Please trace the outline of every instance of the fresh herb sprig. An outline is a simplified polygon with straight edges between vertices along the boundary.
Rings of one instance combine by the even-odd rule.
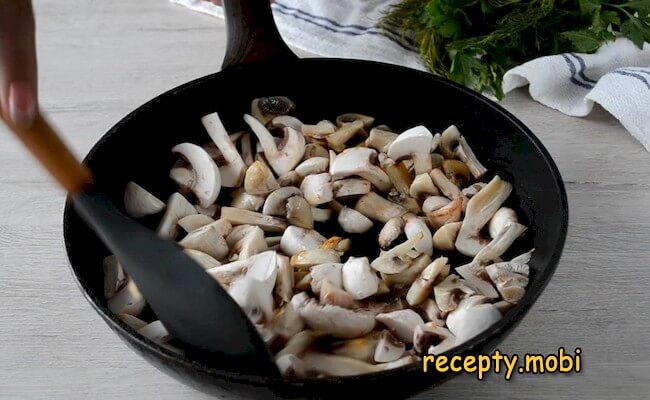
[[[417,43],[422,58],[426,66],[432,71],[481,92],[490,91],[498,98],[503,98],[502,84],[503,76],[508,69],[539,56],[573,51],[587,53],[594,52],[604,43],[620,35],[628,38],[641,49],[645,41],[650,43],[650,0],[610,1],[582,0],[405,0],[392,7],[379,25],[387,29],[398,29],[402,34],[404,40],[410,39]]]

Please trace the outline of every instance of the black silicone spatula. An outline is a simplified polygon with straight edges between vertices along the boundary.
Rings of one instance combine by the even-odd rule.
[[[234,372],[269,377],[279,376],[279,372],[258,332],[239,307],[219,284],[204,269],[183,253],[176,243],[160,238],[152,231],[121,213],[99,189],[93,185],[90,172],[86,167],[78,162],[46,120],[40,114],[30,127],[7,125],[68,192],[78,213],[117,257],[125,270],[135,282],[145,298],[172,336],[184,343],[195,359],[199,358],[209,366]]]

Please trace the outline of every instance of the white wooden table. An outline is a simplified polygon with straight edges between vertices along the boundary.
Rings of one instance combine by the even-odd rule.
[[[553,280],[526,319],[500,349],[509,353],[553,353],[561,346],[583,349],[584,373],[569,375],[517,376],[509,383],[500,374],[480,383],[470,376],[461,376],[419,398],[534,399],[570,399],[649,398],[650,387],[650,156],[610,115],[599,109],[586,119],[571,118],[532,102],[524,92],[517,92],[504,101],[505,106],[531,127],[549,149],[565,178],[570,204],[570,227],[564,255]],[[0,399],[203,399],[208,398],[164,375],[134,354],[115,336],[88,305],[71,279],[64,254],[61,224],[64,195],[6,131],[0,129]],[[218,70],[224,51],[224,22],[168,4],[165,0],[111,1],[36,0],[42,104],[81,157],[109,127],[132,109],[170,87]]]

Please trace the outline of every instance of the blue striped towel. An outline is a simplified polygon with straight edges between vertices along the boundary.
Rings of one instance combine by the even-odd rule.
[[[626,39],[619,39],[604,46],[596,54],[565,54],[538,58],[508,71],[504,78],[504,91],[508,92],[518,87],[528,85],[530,94],[538,102],[572,116],[586,116],[591,112],[594,103],[598,103],[620,121],[627,130],[650,152],[650,44],[646,44],[642,51]],[[400,0],[276,0],[273,5],[274,16],[280,32],[287,44],[319,56],[371,60],[401,65],[420,70],[426,70],[421,61],[415,44],[398,40],[399,33],[379,30],[375,25],[387,8]],[[223,17],[222,9],[205,0],[169,0],[202,12]]]

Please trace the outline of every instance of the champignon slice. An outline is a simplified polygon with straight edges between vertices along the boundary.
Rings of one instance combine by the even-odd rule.
[[[324,280],[321,286],[319,300],[321,304],[327,304],[339,306],[348,309],[357,309],[363,306],[353,298],[351,294],[340,288],[332,284],[328,280]]]
[[[374,362],[385,363],[395,361],[403,355],[405,351],[405,344],[394,337],[388,330],[385,330],[380,333],[373,357]]]
[[[238,260],[211,268],[206,271],[209,274],[225,288],[229,288],[233,283],[243,277],[252,265],[255,258],[262,256],[259,254],[246,260]]]
[[[208,207],[201,207],[200,205],[196,205],[195,208],[198,213],[214,218],[219,214],[220,208],[221,207],[216,204],[214,204]]]
[[[450,266],[446,257],[439,257],[423,270],[419,276],[413,283],[407,292],[406,299],[410,306],[414,306],[418,305],[425,301],[431,294],[433,286],[449,276]]]
[[[379,285],[379,279],[374,271],[371,270],[369,261],[367,257],[349,257],[342,268],[342,281],[343,287],[355,300],[361,300],[369,297],[377,293]]]
[[[350,233],[364,233],[371,229],[374,225],[373,222],[357,210],[346,207],[342,207],[341,211],[339,212],[338,221],[339,224],[344,231]]]
[[[237,260],[244,260],[268,250],[263,230],[260,228],[255,226],[247,232],[243,238],[232,247],[231,254],[238,254]]]
[[[382,153],[380,153],[379,158],[380,165],[382,169],[388,176],[395,190],[402,195],[409,196],[409,190],[412,183],[411,175],[404,162],[396,162]]]
[[[422,209],[424,213],[430,213],[448,205],[451,201],[447,198],[443,196],[439,196],[430,196],[423,202]]]
[[[336,198],[351,196],[363,195],[369,193],[371,190],[371,183],[365,179],[353,178],[349,178],[347,179],[337,180],[332,183],[332,188],[335,199]]]
[[[276,358],[275,362],[278,369],[283,376],[288,379],[295,379],[304,378],[308,377],[308,369],[304,361],[292,354],[287,354],[280,357]]]
[[[484,182],[478,182],[471,185],[470,185],[462,190],[462,194],[468,199],[470,199],[475,195],[488,184]]]
[[[401,244],[382,254],[371,263],[372,268],[380,272],[388,274],[394,274],[399,273],[407,269],[414,258],[418,257],[420,254],[415,248],[423,238],[423,234],[419,234],[416,236],[407,240]]]
[[[499,293],[504,300],[510,303],[517,303],[525,294],[529,279],[528,276],[528,265],[524,264],[519,264],[511,262],[502,262],[489,265],[485,268],[487,274],[496,287]]]
[[[291,186],[299,186],[303,178],[294,170],[293,170],[281,175],[277,179],[278,184],[282,187]]]
[[[375,118],[367,115],[355,113],[348,113],[340,115],[336,118],[336,124],[339,128],[347,124],[359,120],[363,123],[363,128],[369,128],[374,124]]]
[[[342,271],[343,263],[325,263],[323,264],[315,265],[310,268],[310,274],[312,278],[311,283],[311,289],[315,294],[319,294],[323,283],[327,281],[333,286],[339,288],[343,288]]]
[[[263,97],[254,99],[251,103],[251,112],[254,117],[263,124],[267,124],[277,116],[289,114],[291,112],[295,109],[295,104],[288,98],[284,96],[272,96],[270,97]]]
[[[456,275],[451,274],[440,283],[434,286],[434,295],[436,303],[442,312],[449,312],[456,309],[460,300],[469,295],[473,295],[475,291]]]
[[[157,229],[158,236],[168,239],[173,239],[178,232],[177,223],[180,219],[189,215],[197,214],[196,208],[190,203],[179,193],[173,193],[169,198],[166,210],[161,220]]]
[[[303,156],[303,160],[307,160],[311,158],[321,157],[329,159],[329,153],[327,149],[321,145],[316,143],[310,143],[305,146],[305,152]]]
[[[447,176],[438,168],[434,168],[429,173],[430,177],[438,189],[447,197],[452,200],[462,197],[462,194],[458,186],[457,186],[447,178]]]
[[[127,277],[115,255],[111,255],[104,258],[102,262],[104,277],[104,295],[106,299],[112,298],[116,293],[120,289],[127,283]]]
[[[406,309],[385,313],[379,314],[376,316],[376,320],[384,324],[398,339],[407,344],[412,343],[415,328],[420,325],[424,324],[424,322],[420,316],[414,311],[410,309]]]
[[[303,123],[298,119],[294,117],[286,115],[281,115],[273,118],[271,122],[271,126],[278,128],[290,127],[301,132]]]
[[[454,251],[456,238],[460,229],[462,222],[458,222],[448,223],[439,228],[434,234],[432,239],[434,248],[443,251]]]
[[[133,280],[129,280],[127,284],[115,294],[112,298],[108,299],[107,304],[109,310],[115,314],[127,314],[137,316],[142,312],[146,304],[146,301]]]
[[[440,192],[433,182],[431,178],[428,173],[423,173],[418,175],[414,178],[409,190],[408,194],[412,197],[418,199],[430,196],[438,196]]]
[[[317,332],[310,330],[303,330],[290,338],[284,348],[278,352],[275,356],[276,360],[280,358],[289,354],[296,356],[300,356],[311,346],[314,341],[324,334],[321,332]]]
[[[517,213],[512,209],[507,207],[502,207],[496,211],[496,212],[490,220],[488,226],[488,230],[490,237],[495,238],[506,228],[509,223],[518,223]]]
[[[459,137],[459,145],[456,150],[456,153],[459,159],[463,161],[468,167],[471,173],[475,179],[479,179],[488,171],[480,162],[463,136]]]
[[[293,288],[295,283],[293,269],[290,265],[289,258],[281,254],[277,254],[277,273],[276,282],[274,290],[276,295],[285,303],[290,301],[293,294]]]
[[[491,299],[495,299],[499,296],[497,292],[490,282],[483,266],[475,262],[472,262],[456,268],[456,272],[465,279],[466,283],[474,289],[479,294]]]
[[[434,323],[426,323],[415,328],[413,341],[414,349],[419,355],[429,354],[438,355],[452,348],[456,345],[456,337],[447,329]]]
[[[322,173],[328,171],[329,163],[329,157],[314,157],[306,160],[299,164],[295,169],[298,174],[303,177],[310,175]]]
[[[301,160],[305,150],[305,139],[303,135],[294,129],[289,127],[284,128],[284,136],[278,145],[271,134],[258,120],[247,114],[244,117],[245,122],[250,126],[252,131],[257,137],[260,144],[264,150],[264,154],[266,158],[276,174],[281,175],[293,169]]]
[[[192,249],[184,249],[183,252],[195,261],[202,267],[206,270],[217,267],[221,265],[221,263],[215,259],[215,258],[204,252]]]
[[[319,222],[323,223],[329,221],[332,215],[332,212],[330,208],[324,209],[326,208],[311,207],[312,217],[315,222]]]
[[[216,228],[213,224],[209,224],[187,234],[179,243],[183,248],[197,250],[207,254],[218,260],[224,257],[228,254],[229,249],[224,237]]]
[[[286,216],[287,218],[287,222],[293,225],[308,229],[313,229],[314,223],[311,207],[307,201],[302,196],[293,196],[288,199],[286,204],[287,212]]]
[[[376,151],[369,148],[356,147],[344,150],[333,159],[329,169],[333,180],[337,180],[351,176],[357,175],[369,181],[383,193],[391,189],[392,185],[389,178],[383,170],[371,162],[377,155]]]
[[[399,135],[386,129],[382,129],[379,127],[375,127],[370,130],[369,137],[365,140],[365,145],[371,148],[373,148],[381,152],[386,152],[391,144]]]
[[[246,171],[244,182],[244,188],[247,193],[253,195],[265,195],[274,191],[280,187],[271,170],[263,163],[259,161],[255,161]]]
[[[431,259],[427,254],[422,254],[415,258],[406,269],[399,273],[392,274],[386,273],[381,273],[382,279],[389,286],[399,290],[409,287],[426,267],[431,263]]]
[[[254,225],[243,224],[245,225],[240,225],[233,227],[229,233],[225,236],[228,247],[232,247],[244,237],[248,232],[254,228]]]
[[[527,228],[521,224],[514,222],[516,223],[510,223],[492,240],[475,255],[473,262],[483,265],[489,263],[498,261],[499,257],[505,253],[516,239],[523,235]]]
[[[134,330],[137,331],[148,325],[148,323],[142,320],[137,317],[127,314],[118,314],[117,317],[127,325]]]
[[[457,160],[443,160],[441,164],[441,168],[448,180],[458,187],[464,187],[470,180],[470,171],[466,164],[461,161]]]
[[[311,138],[320,139],[325,139],[329,135],[333,134],[338,127],[331,122],[326,120],[323,120],[314,125],[308,124],[302,124],[301,129],[302,133],[306,136]]]
[[[419,310],[421,311],[421,315],[429,322],[433,323],[433,325],[440,326],[444,326],[445,324],[446,313],[441,310],[440,309],[434,299],[430,298],[426,298],[424,302],[419,305]]]
[[[127,214],[136,218],[154,214],[162,211],[165,207],[165,203],[134,182],[130,181],[126,185],[124,193],[124,203]]]
[[[217,112],[203,116],[201,121],[212,140],[219,149],[224,159],[225,164],[220,166],[219,169],[223,186],[228,187],[240,187],[243,181],[246,169],[246,165],[229,136],[220,119]]]
[[[195,173],[196,178],[193,184],[190,188],[195,194],[200,203],[204,207],[209,206],[215,202],[221,190],[221,178],[218,167],[205,150],[199,146],[189,143],[182,143],[171,148],[173,152],[181,154],[191,165]]]
[[[325,348],[326,351],[335,355],[351,358],[370,363],[374,363],[374,355],[379,339],[380,333],[375,331],[358,338],[353,339],[339,340],[327,344]]]
[[[191,190],[190,188],[194,186],[196,179],[196,173],[189,168],[181,167],[175,167],[170,170],[169,176],[179,187],[181,191],[185,194],[189,193]]]
[[[263,318],[268,321],[272,318],[273,302],[272,292],[276,280],[277,266],[276,253],[273,251],[268,251],[256,257],[246,273],[243,277],[233,282],[228,291],[231,296],[253,322],[258,322]]]
[[[306,176],[301,183],[300,188],[305,198],[309,204],[314,205],[314,206],[326,203],[330,201],[334,198],[331,183],[331,177],[329,173],[323,173],[319,174]]]
[[[457,198],[446,205],[442,207],[426,213],[427,218],[431,225],[435,230],[439,229],[443,226],[450,223],[457,222],[461,219],[463,202],[462,198]]]
[[[245,224],[256,225],[268,232],[283,232],[288,227],[285,221],[281,219],[251,211],[229,207],[222,207],[221,214],[221,219],[228,220],[233,225],[240,225]]]
[[[293,307],[292,303],[288,302],[276,311],[267,326],[273,332],[286,340],[288,340],[303,330],[305,326],[298,312]]]
[[[304,354],[301,358],[304,363],[312,373],[338,377],[352,376],[380,371],[379,366],[371,364],[352,358],[326,354],[309,351]]]
[[[335,250],[312,249],[302,251],[291,257],[290,262],[292,267],[297,268],[307,268],[318,264],[335,263],[340,263],[340,254]]]
[[[355,205],[355,209],[370,219],[376,220],[382,223],[387,223],[391,218],[400,217],[408,211],[403,207],[388,200],[373,192],[369,192],[360,198]]]
[[[406,157],[410,158],[414,161],[415,175],[429,172],[432,168],[430,154],[431,145],[433,138],[432,133],[425,127],[421,125],[409,129],[399,135],[390,145],[387,152],[388,157],[396,161]]]
[[[315,300],[310,298],[305,292],[294,295],[291,302],[296,310],[298,311],[305,322],[311,329],[323,332],[336,337],[349,338],[359,337],[368,333],[374,329],[375,325],[375,318],[373,314],[369,312],[360,310],[349,310],[342,307],[331,305],[319,305]]]
[[[202,214],[193,214],[184,217],[178,220],[178,225],[182,228],[188,233],[209,224],[215,222],[212,218]]]
[[[263,205],[265,201],[264,197],[248,193],[244,190],[239,189],[231,193],[232,198],[231,205],[232,207],[244,209],[252,211],[258,211]]]
[[[152,341],[158,343],[164,343],[170,340],[171,336],[167,330],[164,326],[161,321],[157,320],[150,323],[138,330],[139,334]]]
[[[382,228],[379,234],[378,239],[379,244],[382,249],[388,248],[392,243],[395,240],[404,232],[404,222],[403,218],[399,217],[393,217],[386,222]]]
[[[301,228],[294,226],[289,226],[284,230],[280,244],[281,251],[288,256],[293,256],[303,251],[307,250],[318,249],[327,239],[315,230]]]
[[[433,251],[432,236],[431,232],[423,220],[411,214],[406,214],[403,218],[407,221],[404,226],[404,232],[406,235],[407,239],[413,239],[422,233],[422,238],[415,247],[418,252],[433,256]]]
[[[449,313],[446,322],[449,329],[456,338],[455,346],[462,344],[483,332],[501,319],[501,314],[493,304],[487,303],[480,303],[480,296],[472,296],[465,299],[458,305],[457,309]]]
[[[295,196],[302,196],[302,192],[297,187],[287,186],[278,189],[269,194],[264,203],[262,213],[266,215],[271,215],[280,217],[284,217],[287,214],[286,203],[289,198]]]
[[[330,148],[338,152],[342,151],[345,147],[346,142],[347,142],[356,134],[363,129],[364,125],[361,120],[356,120],[341,126],[333,133],[326,136],[325,138]]]

